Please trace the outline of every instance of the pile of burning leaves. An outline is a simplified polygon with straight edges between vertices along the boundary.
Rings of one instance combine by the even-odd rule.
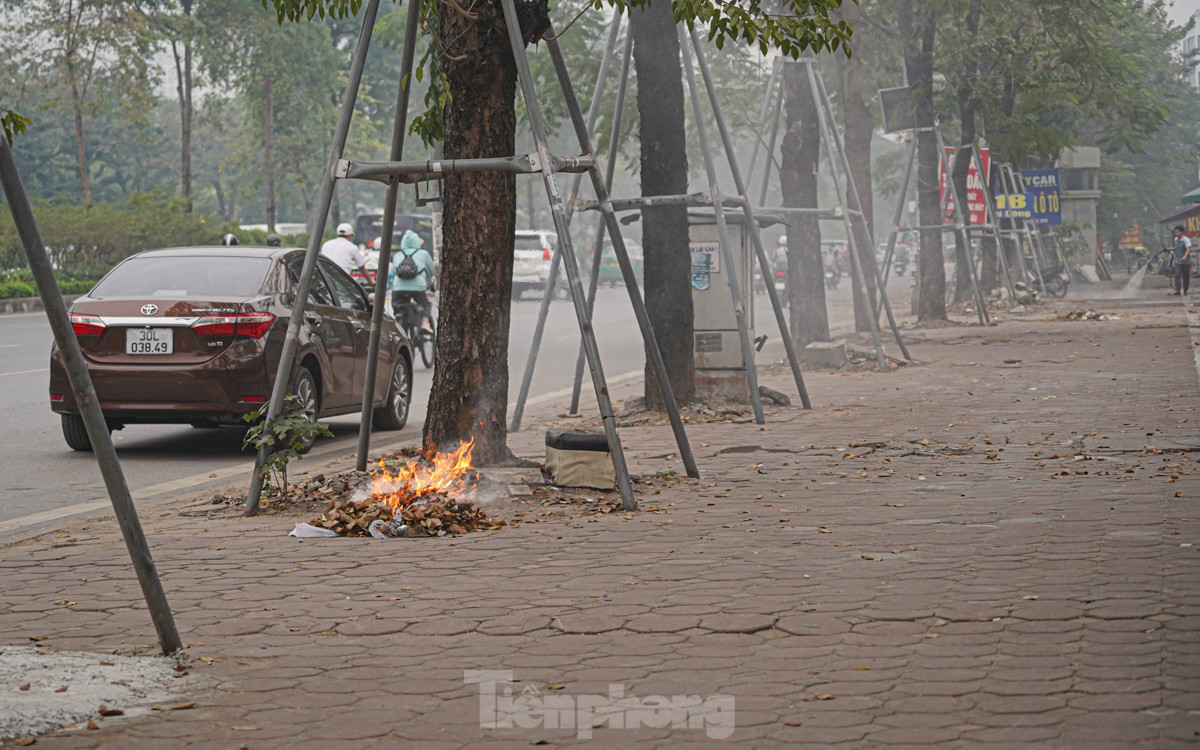
[[[422,537],[459,535],[474,531],[495,530],[506,524],[503,520],[494,519],[461,495],[476,484],[479,476],[470,465],[474,444],[472,439],[448,454],[428,448],[419,460],[401,465],[393,474],[382,461],[367,490],[370,494],[362,500],[337,499],[321,516],[310,523],[314,526],[330,530],[339,535],[355,537]]]

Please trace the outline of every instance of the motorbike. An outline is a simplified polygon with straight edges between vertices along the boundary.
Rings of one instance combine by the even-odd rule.
[[[774,285],[776,293],[782,304],[786,305],[788,300],[787,289],[787,268],[786,264],[776,264],[774,271]]]
[[[840,264],[836,259],[832,262],[827,262],[824,267],[824,282],[827,290],[831,290],[836,289],[840,281],[842,274]]]
[[[893,270],[897,276],[903,276],[907,269],[909,262],[909,254],[907,249],[903,246],[897,246],[893,259]]]
[[[1064,264],[1056,263],[1049,266],[1041,267],[1038,271],[1028,270],[1028,283],[1030,287],[1040,292],[1044,292],[1052,297],[1061,298],[1066,296],[1068,289],[1069,281]],[[1033,259],[1028,259],[1028,263],[1031,268],[1034,264]],[[1043,279],[1045,283],[1045,289],[1041,288]]]

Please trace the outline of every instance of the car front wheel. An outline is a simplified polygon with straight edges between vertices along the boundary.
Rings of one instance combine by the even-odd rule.
[[[376,430],[391,431],[402,429],[407,422],[411,400],[412,386],[412,377],[411,368],[406,357],[397,353],[385,405],[373,412],[373,424]]]

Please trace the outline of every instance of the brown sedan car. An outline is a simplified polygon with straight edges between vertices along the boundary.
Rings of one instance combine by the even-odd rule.
[[[304,260],[303,250],[238,246],[185,248],[147,251],[126,259],[106,275],[91,292],[71,305],[70,317],[110,430],[138,423],[180,423],[203,427],[243,423],[242,415],[259,408],[269,399]],[[301,397],[310,419],[361,411],[371,311],[365,291],[337,266],[321,256],[304,313],[289,391]],[[373,423],[378,430],[398,430],[407,422],[412,386],[412,357],[409,342],[393,319],[386,316],[378,366]],[[51,354],[50,398],[53,411],[61,415],[64,438],[72,449],[83,451],[92,449],[56,347]]]

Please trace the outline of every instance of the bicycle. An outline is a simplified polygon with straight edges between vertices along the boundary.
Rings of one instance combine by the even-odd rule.
[[[430,315],[430,331],[423,331],[420,324],[423,312],[419,303],[411,296],[407,296],[398,308],[393,304],[393,312],[397,321],[409,339],[412,348],[418,352],[423,365],[427,368],[433,367],[436,357],[435,335],[436,329],[436,323],[431,310]]]

